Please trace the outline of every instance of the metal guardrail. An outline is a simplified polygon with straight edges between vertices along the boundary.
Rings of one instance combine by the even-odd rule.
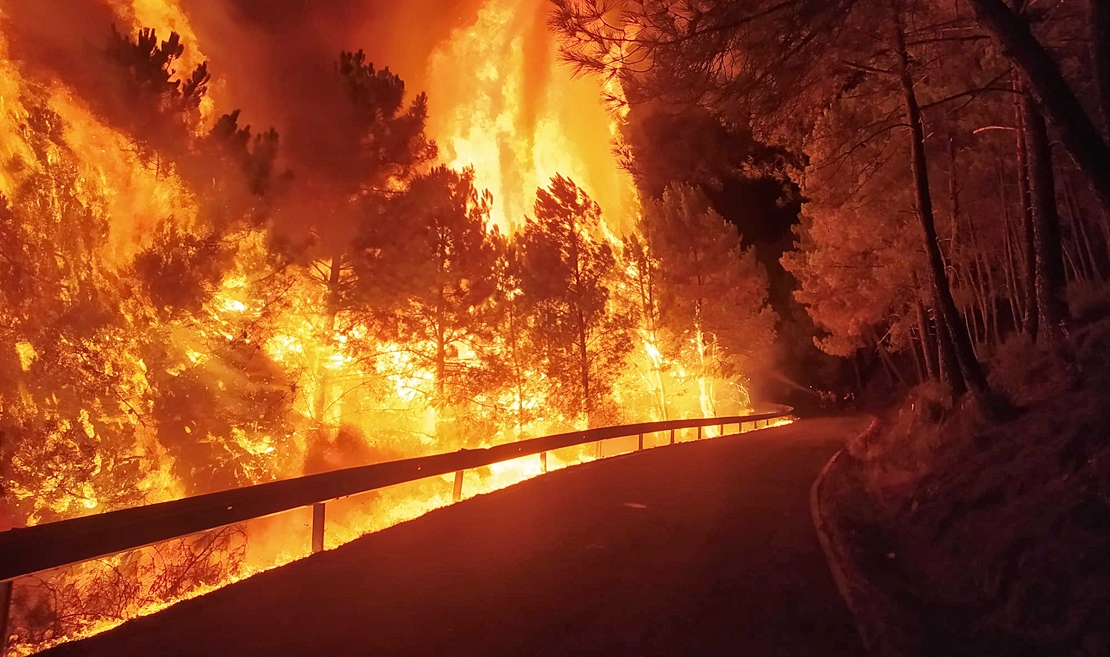
[[[644,447],[644,435],[670,431],[670,444],[675,444],[675,430],[697,428],[700,440],[705,426],[720,426],[722,435],[727,424],[765,423],[791,415],[792,407],[776,406],[771,411],[735,416],[684,419],[615,426],[552,435],[477,449],[394,461],[299,477],[24,528],[0,532],[0,631],[4,629],[12,579],[46,570],[87,561],[189,535],[308,506],[313,506],[312,545],[314,553],[323,549],[325,502],[377,489],[455,472],[454,501],[461,498],[464,471],[526,456],[539,454],[546,471],[546,452],[622,437],[639,436],[638,450]]]

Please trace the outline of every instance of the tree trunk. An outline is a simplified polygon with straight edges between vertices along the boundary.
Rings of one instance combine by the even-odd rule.
[[[1006,192],[1005,176],[1002,163],[998,162],[998,178],[1000,202],[1002,210],[1005,230],[1004,235],[1004,244],[1006,256],[1005,268],[1007,292],[1014,328],[1019,332],[1024,332],[1024,328],[1022,302],[1020,297],[1018,276],[1015,264],[1015,251],[1014,244],[1017,240],[1013,232],[1013,223],[1011,219],[1010,207]]]
[[[1077,233],[1077,239],[1081,239],[1089,265],[1089,272],[1092,277],[1099,281],[1103,280],[1102,268],[1099,264],[1100,259],[1099,253],[1094,244],[1096,240],[1091,237],[1092,229],[1088,227],[1085,213],[1081,211],[1075,199],[1070,185],[1066,184],[1066,179],[1062,189],[1064,196],[1064,205],[1067,209],[1073,227],[1073,231]]]
[[[921,224],[933,288],[938,321],[944,323],[950,340],[948,346],[954,353],[954,357],[968,389],[977,395],[988,394],[989,388],[981,366],[974,354],[970,339],[951,294],[948,278],[937,235],[928,175],[924,131],[920,108],[916,97],[904,35],[899,15],[894,13],[894,22],[897,53],[900,61],[899,75],[903,92],[907,120],[911,129],[911,163],[916,196],[917,212]],[[942,340],[942,350],[947,348]],[[945,355],[946,362],[950,356]]]
[[[905,389],[909,387],[903,375],[893,361],[881,341],[876,341],[876,349],[881,361],[887,371],[893,385],[901,389]]]
[[[932,334],[929,321],[923,304],[918,298],[914,303],[914,309],[921,339],[922,350],[924,357],[925,370],[929,379],[939,380],[938,366],[935,359],[936,347]]]
[[[341,307],[341,283],[342,251],[332,257],[330,267],[328,272],[326,313],[324,329],[325,333],[323,341],[329,351],[334,345],[334,335],[337,316]],[[328,397],[329,371],[325,363],[318,363],[316,368],[317,374],[317,388],[315,398],[313,402],[313,416],[318,422],[323,422],[323,417],[328,405]]]
[[[931,379],[922,361],[922,351],[916,343],[911,333],[909,337],[910,351],[914,365],[914,370],[917,376],[918,383],[925,383]]]
[[[1039,316],[1036,292],[1036,258],[1033,204],[1030,188],[1029,152],[1024,104],[1024,94],[1018,96],[1015,104],[1017,127],[1017,149],[1019,194],[1022,212],[1023,241],[1023,265],[1026,303],[1024,321],[1026,332],[1032,340],[1036,340],[1039,327]],[[1015,90],[1021,91],[1020,83],[1015,83]]]
[[[1104,210],[1110,212],[1110,148],[1066,81],[1058,65],[1034,36],[1025,20],[1014,12],[1003,0],[969,0],[979,22],[1006,57],[1023,75],[1026,88],[1059,133],[1064,147],[1088,180]]]
[[[638,286],[641,299],[641,305],[646,321],[648,333],[650,337],[652,347],[658,351],[658,327],[655,294],[655,269],[647,254],[643,252],[641,264],[638,268]],[[668,409],[666,403],[665,382],[661,365],[654,354],[649,354],[659,390],[659,398],[662,420],[669,420]]]
[[[862,396],[863,392],[863,385],[859,362],[859,361],[862,356],[862,351],[858,351],[851,358],[853,369],[856,392],[857,395]]]
[[[516,421],[518,429],[517,434],[518,439],[523,438],[525,422],[524,413],[524,373],[520,363],[520,343],[521,339],[517,319],[517,308],[515,299],[509,298],[507,307],[508,335],[508,344],[512,366],[513,382],[516,394]]]
[[[959,218],[960,214],[959,197],[959,190],[956,175],[956,156],[953,138],[949,135],[946,145],[949,169],[948,186],[951,221],[951,244],[949,252],[954,262],[957,246],[959,242]]]
[[[441,289],[437,306],[436,331],[435,379],[436,393],[435,399],[436,435],[439,436],[441,426],[445,418],[447,409],[446,396],[446,359],[447,335],[444,327],[445,319],[445,314],[443,293]]]
[[[1041,331],[1050,341],[1059,337],[1060,327],[1066,316],[1064,267],[1059,219],[1055,189],[1055,182],[1049,138],[1044,118],[1033,99],[1027,95],[1023,99],[1023,114],[1029,141],[1029,163],[1034,222],[1034,242],[1036,254],[1036,297]]]
[[[587,426],[592,427],[592,403],[590,392],[589,359],[588,356],[587,335],[585,329],[585,322],[580,311],[579,313],[579,327],[578,346],[580,362],[580,375],[583,394],[583,406],[587,421]]]
[[[1006,230],[1004,234],[1004,245],[1006,256],[1005,276],[1008,301],[1010,308],[1014,329],[1019,332],[1023,332],[1024,330],[1017,286],[1013,262],[1014,258],[1012,245],[1013,241],[1008,215],[1005,219],[1007,223]]]
[[[951,389],[953,396],[957,398],[967,393],[967,385],[955,355],[955,349],[952,342],[947,322],[943,321],[938,311],[935,323],[937,329],[939,362],[940,368],[940,380],[947,383]]]

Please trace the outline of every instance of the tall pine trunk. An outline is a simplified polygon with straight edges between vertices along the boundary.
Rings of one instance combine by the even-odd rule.
[[[941,319],[940,313],[938,311],[935,323],[937,330],[937,349],[940,374],[939,379],[943,382],[948,384],[954,397],[960,397],[966,393],[968,388],[956,357],[954,348],[947,323]]]
[[[1055,188],[1055,182],[1049,138],[1044,117],[1032,98],[1027,95],[1023,97],[1023,116],[1028,139],[1031,198],[1033,202],[1035,259],[1036,263],[1036,295],[1038,316],[1041,332],[1050,340],[1058,339],[1061,324],[1066,317],[1064,260],[1061,239],[1061,233]]]
[[[1015,102],[1019,197],[1022,212],[1023,254],[1024,291],[1026,303],[1024,320],[1025,330],[1031,340],[1036,340],[1039,327],[1039,315],[1036,291],[1036,259],[1034,215],[1030,180],[1029,153],[1024,105],[1024,93],[1021,93],[1021,84],[1015,81],[1014,87],[1019,93]]]
[[[335,346],[334,336],[337,317],[341,307],[341,278],[343,255],[341,250],[331,258],[331,262],[328,272],[326,310],[324,329],[325,333],[323,343],[329,351]],[[328,388],[330,381],[329,371],[325,363],[317,363],[316,369],[317,377],[317,386],[315,398],[313,402],[313,417],[319,422],[323,422],[323,416],[328,406]]]
[[[903,93],[907,121],[911,129],[911,166],[914,179],[917,212],[921,225],[934,295],[934,306],[938,315],[938,322],[944,323],[950,341],[941,341],[941,351],[951,350],[955,358],[944,355],[946,365],[953,360],[958,363],[960,373],[969,390],[977,395],[984,395],[990,391],[982,368],[974,353],[969,334],[953,299],[936,230],[928,172],[923,122],[910,68],[910,62],[900,17],[895,9],[894,15],[895,41],[899,63],[899,76]],[[953,391],[958,393],[959,386],[953,385]]]
[[[1064,77],[1059,66],[1031,32],[1029,25],[1002,0],[969,0],[980,24],[991,36],[1001,52],[1023,75],[1025,86],[1057,131],[1065,148],[1089,182],[1104,210],[1110,212],[1110,147]]]
[[[446,390],[447,358],[447,332],[445,328],[446,316],[444,289],[440,287],[437,301],[436,318],[435,393],[435,401],[434,405],[435,417],[435,433],[438,438],[443,439],[443,428],[447,419],[448,409]]]
[[[924,357],[924,363],[927,377],[932,380],[939,380],[938,366],[936,360],[936,356],[937,350],[930,327],[930,323],[923,304],[918,298],[914,303],[914,308],[921,340],[922,350]]]
[[[576,309],[576,322],[577,342],[576,346],[579,358],[580,382],[582,393],[582,409],[586,417],[587,427],[592,429],[594,416],[590,388],[590,380],[587,325],[583,309],[583,285],[582,280],[579,242],[580,237],[576,223],[572,220],[571,227],[571,239],[569,256],[573,262]],[[601,457],[601,442],[597,446],[598,456]]]
[[[1017,268],[1015,264],[1015,244],[1021,244],[1014,231],[1011,216],[1011,209],[1006,192],[1006,178],[1003,165],[999,161],[998,166],[998,175],[999,195],[1005,229],[1004,236],[1004,246],[1006,255],[1005,269],[1007,292],[1014,328],[1019,332],[1025,332],[1023,302],[1019,288],[1019,278]]]

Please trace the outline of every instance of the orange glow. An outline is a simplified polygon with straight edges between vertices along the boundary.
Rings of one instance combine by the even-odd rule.
[[[175,68],[179,74],[186,74],[207,61],[188,17],[177,0],[109,0],[109,4],[123,24],[119,27],[129,34],[145,27],[154,27],[163,38],[171,32],[176,32],[181,36],[184,43],[189,44]],[[200,108],[203,126],[207,128],[214,122],[219,90],[217,84],[217,89],[212,89],[202,100]]]
[[[556,44],[546,28],[547,4],[533,0],[487,0],[472,25],[457,30],[435,49],[429,61],[427,88],[433,107],[428,130],[441,146],[444,160],[453,167],[475,166],[478,187],[490,189],[495,199],[493,220],[503,233],[511,232],[531,213],[537,187],[544,187],[557,172],[574,179],[594,197],[615,232],[636,208],[635,194],[629,177],[619,168],[611,147],[614,124],[601,102],[601,89],[593,79],[572,79],[568,68],[558,61]]]
[[[58,348],[87,356],[81,371],[111,377],[113,398],[65,416],[57,398],[35,401],[28,391],[0,401],[0,409],[24,408],[44,429],[44,451],[95,451],[87,478],[18,455],[11,464],[39,486],[11,486],[6,492],[32,506],[27,524],[185,497],[191,483],[177,471],[172,442],[153,421],[157,381],[196,378],[217,400],[238,373],[228,371],[229,354],[250,353],[279,372],[267,393],[287,396],[293,414],[276,430],[248,414],[208,426],[183,425],[178,442],[209,446],[238,467],[244,485],[318,471],[496,444],[552,433],[576,422],[551,412],[544,392],[497,391],[478,401],[508,417],[525,408],[540,416],[520,426],[490,410],[478,438],[443,432],[433,404],[437,370],[417,356],[427,344],[400,344],[375,335],[370,321],[341,310],[328,315],[328,289],[320,280],[268,260],[267,233],[256,226],[238,228],[223,239],[233,247],[233,263],[212,283],[213,294],[187,313],[166,321],[133,290],[136,256],[151,246],[160,226],[200,235],[205,208],[180,171],[143,161],[129,137],[102,118],[62,80],[46,80],[41,87],[26,81],[0,33],[0,159],[22,166],[0,168],[0,193],[9,198],[26,185],[41,184],[43,223],[61,223],[66,216],[58,188],[70,189],[89,221],[102,220],[106,231],[88,261],[96,263],[103,288],[119,291],[120,328],[106,338],[63,341]],[[492,219],[503,234],[513,234],[531,212],[537,190],[558,173],[571,177],[603,207],[608,239],[617,253],[639,207],[630,177],[620,169],[611,147],[619,121],[605,112],[596,80],[570,78],[545,27],[547,4],[536,0],[487,0],[472,23],[455,31],[436,47],[428,62],[427,89],[432,107],[428,131],[440,143],[442,160],[453,167],[474,166],[478,188],[488,188],[495,198]],[[308,555],[305,513],[298,511],[250,523],[225,547],[235,558],[213,559],[213,578],[162,596],[154,574],[167,563],[153,547],[42,575],[41,581],[90,598],[105,574],[126,561],[137,573],[136,593],[113,617],[92,619],[64,637],[50,635],[15,643],[11,654],[27,655],[63,641],[96,634],[131,619]],[[653,331],[635,326],[639,342],[614,387],[614,397],[627,417],[640,421],[743,412],[749,404],[741,385],[706,376],[707,349],[699,332],[688,363],[666,357]],[[451,504],[453,476],[433,478],[329,504],[326,547],[330,548]],[[174,29],[189,46],[175,68],[183,76],[205,60],[204,50],[178,0],[108,0],[126,31],[153,26],[161,39]],[[466,472],[463,498],[502,489],[543,473],[538,455]],[[126,459],[141,464],[141,476],[112,491],[103,438],[108,429],[131,432]],[[61,119],[65,147],[53,142],[39,150],[26,129],[32,95]],[[32,376],[45,354],[28,340],[13,341],[15,372]],[[597,459],[592,444],[547,454],[547,471]],[[202,128],[210,127],[218,114],[219,71],[214,71],[213,91],[201,104]],[[60,161],[72,162],[75,179],[36,181]],[[459,340],[450,346],[461,363],[480,360]],[[604,455],[630,449],[628,440],[606,443]],[[165,338],[156,350],[139,338],[149,332]],[[58,306],[64,306],[76,292],[60,284]],[[628,284],[617,282],[613,297],[632,297]],[[543,384],[544,374],[528,370],[527,377]],[[731,399],[722,401],[727,384],[736,387]]]

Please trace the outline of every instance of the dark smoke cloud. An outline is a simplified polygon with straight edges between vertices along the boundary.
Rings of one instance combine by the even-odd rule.
[[[103,61],[113,25],[117,22],[114,14],[105,3],[97,0],[0,0],[0,30],[8,44],[10,58],[20,62],[24,75],[43,81],[59,78],[84,96],[103,94],[105,86],[110,84],[110,77],[104,69]]]
[[[219,112],[242,109],[242,117],[259,131],[275,126],[281,134],[284,154],[296,166],[312,168],[327,165],[341,138],[345,105],[332,75],[339,51],[364,49],[375,66],[389,68],[405,79],[410,99],[422,90],[429,54],[455,28],[473,22],[482,0],[180,0],[200,43],[185,43],[186,49],[200,48],[208,59]],[[105,66],[104,53],[113,24],[128,30],[104,0],[0,0],[0,24],[13,56],[28,74],[60,79],[82,96],[102,100],[111,95],[114,73]]]
[[[480,1],[448,2],[441,0],[333,0],[326,2],[303,0],[183,0],[184,7],[210,61],[210,67],[223,86],[217,89],[222,104],[243,109],[244,116],[258,127],[275,126],[282,135],[284,151],[297,162],[326,170],[330,151],[342,150],[336,140],[343,140],[344,107],[332,75],[339,51],[363,49],[378,68],[387,66],[405,80],[410,99],[422,90],[427,59],[433,48],[455,28],[473,20]]]

